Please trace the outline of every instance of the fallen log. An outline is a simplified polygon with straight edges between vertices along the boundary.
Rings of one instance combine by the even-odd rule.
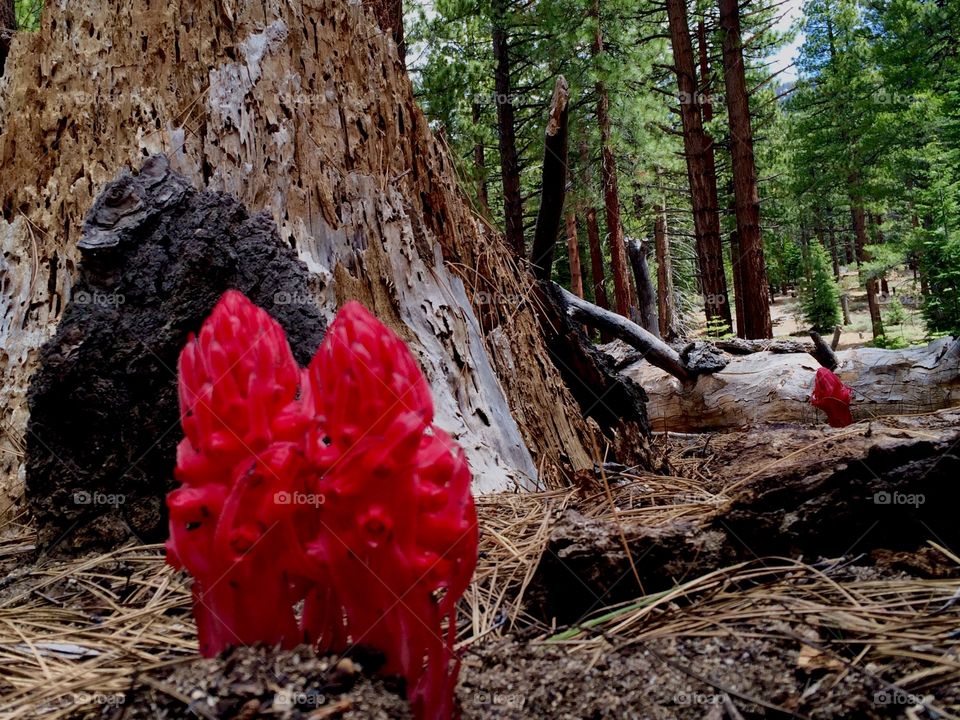
[[[683,432],[730,429],[763,422],[823,423],[826,416],[808,403],[818,362],[806,353],[779,354],[767,351],[732,358],[721,372],[699,375],[694,383],[681,383],[672,374],[647,362],[635,362],[621,370],[644,388],[648,395],[648,412],[653,430]],[[960,404],[960,342],[945,337],[926,346],[897,350],[861,348],[837,352],[837,373],[843,382],[853,389],[852,413],[856,420],[880,416],[928,412]]]
[[[738,562],[774,556],[797,558],[807,562],[875,552],[915,551],[933,541],[949,549],[960,544],[960,529],[954,515],[960,496],[960,452],[960,410],[952,409],[921,417],[894,418],[844,429],[814,429],[762,426],[746,432],[711,438],[704,446],[715,472],[702,496],[692,496],[688,486],[678,486],[675,498],[657,497],[657,503],[672,506],[697,506],[690,519],[642,523],[622,514],[620,521],[587,517],[568,509],[554,526],[527,594],[545,621],[575,622],[591,610],[671,588],[695,577]],[[637,492],[640,517],[657,518],[643,500],[641,479]]]
[[[661,340],[621,315],[602,309],[574,295],[556,284],[560,296],[567,306],[567,314],[575,321],[597,329],[621,340],[641,352],[644,360],[682,382],[690,381],[693,377],[677,352]]]

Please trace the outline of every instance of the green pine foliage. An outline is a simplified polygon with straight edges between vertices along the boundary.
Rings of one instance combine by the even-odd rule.
[[[801,305],[804,317],[813,329],[819,332],[831,331],[841,322],[841,314],[839,304],[839,289],[833,277],[830,258],[823,246],[818,243],[812,243],[808,251],[805,264],[807,275],[801,286]]]

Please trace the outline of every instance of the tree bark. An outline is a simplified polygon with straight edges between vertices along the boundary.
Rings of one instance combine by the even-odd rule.
[[[602,249],[597,212],[591,203],[586,209],[585,216],[591,264],[591,284],[595,304],[604,309],[610,309],[610,305],[606,290],[606,284],[604,268],[605,264]],[[590,159],[586,141],[580,141],[581,182],[588,196],[591,184]]]
[[[579,297],[584,297],[584,292],[583,279],[580,258],[580,250],[577,229],[577,220],[576,216],[572,211],[566,214],[566,233],[568,256],[571,280],[571,291]]]
[[[543,283],[551,279],[554,251],[560,227],[565,197],[567,178],[568,132],[568,112],[569,90],[564,76],[558,76],[549,111],[549,117],[545,133],[541,186],[541,199],[535,229],[531,260],[534,276]]]
[[[851,212],[856,243],[857,261],[861,265],[872,258],[866,248],[868,241],[866,226],[866,215],[862,200],[853,192],[851,196]],[[884,330],[879,301],[879,283],[876,278],[868,277],[865,282],[869,312],[871,320],[873,337],[876,338],[884,335]],[[855,180],[852,184],[855,188],[857,184]]]
[[[661,337],[657,309],[657,297],[654,290],[648,263],[649,243],[632,240],[628,243],[628,251],[637,289],[637,305],[642,327],[659,339]]]
[[[0,0],[0,77],[3,77],[5,65],[13,35],[16,30],[16,23],[15,0]]]
[[[399,62],[406,69],[406,64],[405,60],[406,48],[403,23],[403,0],[371,0],[371,6],[380,28],[391,35],[396,45]]]
[[[613,275],[616,311],[625,317],[629,317],[630,299],[630,290],[624,241],[620,212],[620,203],[616,162],[612,146],[612,129],[609,111],[609,98],[605,83],[599,79],[596,83],[597,103],[597,121],[600,132],[602,163],[602,179],[611,262],[611,271]],[[596,62],[604,53],[599,0],[594,0],[593,11],[596,22],[596,29],[593,45],[593,57]]]
[[[655,252],[657,264],[657,302],[661,337],[667,340],[673,340],[677,335],[675,324],[676,304],[672,268],[672,257],[667,230],[665,206],[661,204],[657,208],[657,212],[654,227]]]
[[[516,143],[516,127],[511,84],[511,65],[508,36],[506,30],[507,15],[509,6],[508,0],[497,0],[492,37],[495,68],[495,101],[497,112],[504,216],[505,238],[517,258],[527,258],[523,230],[523,208],[520,184],[520,168]]]
[[[433,390],[437,424],[463,444],[479,490],[561,486],[569,472],[594,465],[598,437],[555,366],[543,361],[549,352],[530,290],[535,281],[473,215],[458,188],[450,158],[434,138],[386,37],[344,0],[322,0],[306,5],[290,0],[233,4],[233,22],[205,6],[128,0],[118,5],[79,0],[45,5],[41,30],[18,37],[0,91],[0,164],[3,168],[0,207],[16,208],[15,218],[0,216],[0,247],[5,269],[0,294],[0,425],[0,517],[7,519],[17,506],[27,417],[26,388],[37,366],[38,350],[58,324],[77,281],[79,228],[94,199],[120,168],[140,165],[146,155],[167,152],[172,167],[195,186],[233,195],[252,212],[271,215],[283,243],[294,249],[309,271],[311,294],[300,301],[318,305],[327,321],[346,300],[358,299],[409,343]],[[42,66],[62,68],[56,84],[37,86]],[[200,253],[192,260],[199,273],[216,271]],[[101,31],[92,35],[64,32],[87,23]],[[172,119],[158,131],[153,118]],[[319,88],[304,102],[304,87]]]
[[[732,329],[732,320],[724,268],[715,170],[710,172],[708,153],[713,141],[705,134],[698,96],[698,89],[685,0],[666,0],[675,72],[677,76],[686,161],[691,194],[696,240],[696,248],[707,323],[718,322]]]
[[[723,35],[723,52],[725,85],[730,131],[732,167],[740,257],[734,258],[734,268],[741,276],[742,302],[738,301],[738,307],[742,305],[744,337],[752,339],[772,337],[772,325],[769,306],[769,293],[761,234],[760,209],[753,144],[753,136],[743,58],[738,0],[720,0],[720,25]]]
[[[486,170],[485,149],[482,141],[478,140],[474,146],[474,161],[476,174],[477,190],[477,199],[484,216],[489,218],[491,216],[488,189],[486,175]],[[479,103],[473,103],[472,108],[472,116],[474,125],[478,125],[481,120],[481,107]]]

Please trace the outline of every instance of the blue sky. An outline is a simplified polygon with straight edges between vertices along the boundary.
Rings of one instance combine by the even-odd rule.
[[[795,59],[803,40],[802,34],[798,34],[793,43],[784,46],[774,58],[774,64],[772,70],[775,71],[790,65]],[[802,10],[803,0],[787,0],[781,11],[785,13],[783,18],[777,26],[777,30],[787,30],[793,22],[802,16]],[[790,68],[778,78],[783,83],[794,81],[797,75],[795,68]]]

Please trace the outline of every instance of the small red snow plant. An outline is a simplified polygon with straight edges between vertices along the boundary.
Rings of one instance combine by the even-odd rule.
[[[814,389],[810,400],[811,404],[821,410],[827,415],[828,423],[831,427],[845,427],[853,423],[852,414],[850,408],[852,390],[842,382],[838,376],[828,369],[822,367],[817,370],[814,383]]]
[[[471,477],[462,449],[433,424],[433,406],[428,386],[406,345],[356,301],[342,308],[306,371],[298,367],[280,325],[236,290],[224,294],[196,338],[191,335],[179,361],[180,405],[185,436],[178,448],[176,478],[182,485],[168,495],[171,537],[167,544],[169,562],[193,575],[193,600],[201,653],[210,658],[230,646],[263,643],[289,648],[308,642],[326,652],[341,653],[356,645],[373,646],[385,654],[384,673],[403,675],[414,711],[419,718],[450,718],[454,713],[454,690],[460,665],[454,651],[457,603],[470,581],[477,559],[477,522],[470,486]]]

